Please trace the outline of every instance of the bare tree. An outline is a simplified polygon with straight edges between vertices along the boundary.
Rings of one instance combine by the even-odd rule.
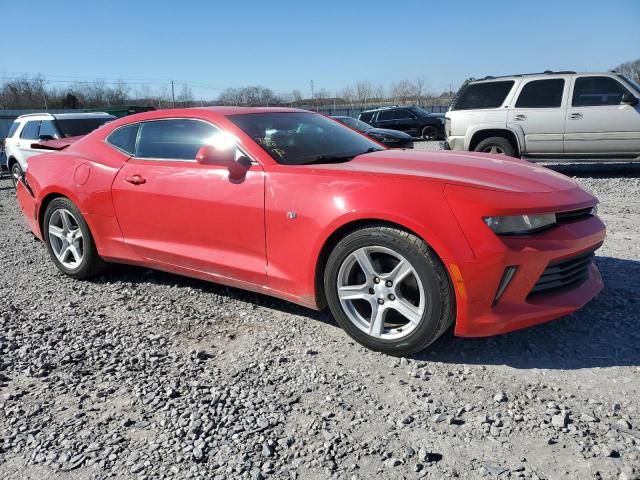
[[[367,80],[363,80],[358,82],[357,81],[355,88],[358,101],[366,108],[368,100],[372,98],[373,94],[373,88],[371,82]]]
[[[193,96],[191,88],[187,84],[183,84],[180,92],[177,99],[179,103],[182,107],[191,107],[193,103]]]
[[[621,64],[614,69],[617,72],[624,75],[636,83],[640,83],[640,57],[639,59]]]

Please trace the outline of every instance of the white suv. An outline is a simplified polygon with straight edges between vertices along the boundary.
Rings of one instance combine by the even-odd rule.
[[[32,144],[41,141],[86,135],[100,126],[117,118],[109,114],[100,112],[88,113],[69,113],[59,114],[41,113],[27,114],[18,117],[11,126],[5,141],[5,152],[7,160],[7,166],[15,183],[26,171],[29,157],[43,152],[44,151],[32,148]]]
[[[445,120],[446,149],[498,153],[541,160],[546,158],[563,159],[640,159],[640,86],[622,75],[615,73],[547,72],[542,73],[485,78],[465,84],[454,98]]]

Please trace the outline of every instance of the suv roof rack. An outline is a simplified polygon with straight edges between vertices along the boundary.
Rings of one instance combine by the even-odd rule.
[[[558,71],[546,70],[542,72],[532,73],[525,73],[508,75],[496,76],[486,76],[473,81],[481,81],[495,79],[499,78],[518,77],[538,75],[562,74],[576,74],[576,71]]]
[[[25,118],[27,117],[48,115],[51,118],[55,118],[51,113],[47,112],[43,112],[39,113],[30,113],[21,115],[16,118]]]

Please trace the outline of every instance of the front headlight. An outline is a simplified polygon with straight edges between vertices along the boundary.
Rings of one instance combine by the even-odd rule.
[[[553,226],[556,222],[556,217],[555,213],[546,213],[544,214],[536,214],[509,216],[484,217],[483,220],[492,231],[498,235],[512,235],[533,233]]]

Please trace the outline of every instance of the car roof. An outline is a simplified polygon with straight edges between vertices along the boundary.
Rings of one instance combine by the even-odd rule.
[[[535,73],[524,73],[507,75],[493,76],[489,75],[478,79],[472,80],[468,83],[489,82],[499,80],[505,80],[526,77],[552,77],[555,75],[570,75],[593,76],[615,76],[620,74],[613,72],[587,72],[565,71],[555,71],[547,70],[547,71]]]
[[[116,117],[107,113],[103,112],[95,112],[61,113],[57,113],[42,112],[38,113],[33,113],[21,115],[16,119],[32,119],[36,120],[49,119],[75,119],[98,118],[116,118]]]

